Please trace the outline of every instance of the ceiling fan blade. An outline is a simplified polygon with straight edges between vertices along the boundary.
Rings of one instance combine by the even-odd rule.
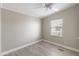
[[[55,4],[53,3],[39,3],[41,4],[37,7],[35,8],[41,8],[52,9],[52,6]]]

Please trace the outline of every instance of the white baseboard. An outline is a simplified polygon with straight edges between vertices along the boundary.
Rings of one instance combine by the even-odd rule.
[[[49,41],[44,39],[43,41],[50,43],[55,45],[60,46],[62,47],[73,51],[79,53],[79,50],[75,48],[74,48],[64,45],[57,43]]]
[[[36,41],[23,45],[16,48],[14,48],[10,50],[4,52],[0,54],[0,56],[3,56],[7,54],[15,51],[21,49],[25,47],[27,47],[31,45],[35,44],[43,40],[38,40]]]
[[[25,47],[27,47],[31,45],[35,44],[41,41],[44,41],[49,43],[52,44],[63,47],[64,48],[74,51],[79,53],[79,50],[78,49],[67,46],[57,43],[53,42],[43,39],[44,40],[40,40],[29,43],[18,47],[4,52],[0,54],[0,56],[3,56],[9,53],[16,51]]]

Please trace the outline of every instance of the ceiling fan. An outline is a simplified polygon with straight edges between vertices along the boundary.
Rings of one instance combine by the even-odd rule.
[[[41,3],[39,7],[36,8],[43,8],[48,9],[52,9],[52,8],[54,5],[54,3]]]
[[[52,10],[57,12],[58,10],[59,12],[59,9],[55,7],[56,3],[40,3],[39,7],[36,8],[43,8],[47,10]]]

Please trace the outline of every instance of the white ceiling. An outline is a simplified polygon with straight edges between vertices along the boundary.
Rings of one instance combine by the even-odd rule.
[[[71,7],[71,6],[76,5],[76,3],[54,3],[54,6],[53,7],[54,7],[54,9],[48,10],[44,8],[37,8],[40,7],[41,3],[3,3],[3,7],[2,8],[5,8],[13,11],[19,12],[30,16],[39,17],[39,18],[45,17],[50,15],[56,12],[58,12],[56,10],[61,11],[61,10]],[[57,9],[55,10],[55,9]]]

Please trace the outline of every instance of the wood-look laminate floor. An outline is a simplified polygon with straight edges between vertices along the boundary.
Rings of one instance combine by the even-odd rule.
[[[45,42],[41,41],[41,42],[35,44],[24,48],[14,52],[10,53],[4,56],[79,56],[79,53],[75,52],[72,51],[58,46],[50,44],[50,43]]]

